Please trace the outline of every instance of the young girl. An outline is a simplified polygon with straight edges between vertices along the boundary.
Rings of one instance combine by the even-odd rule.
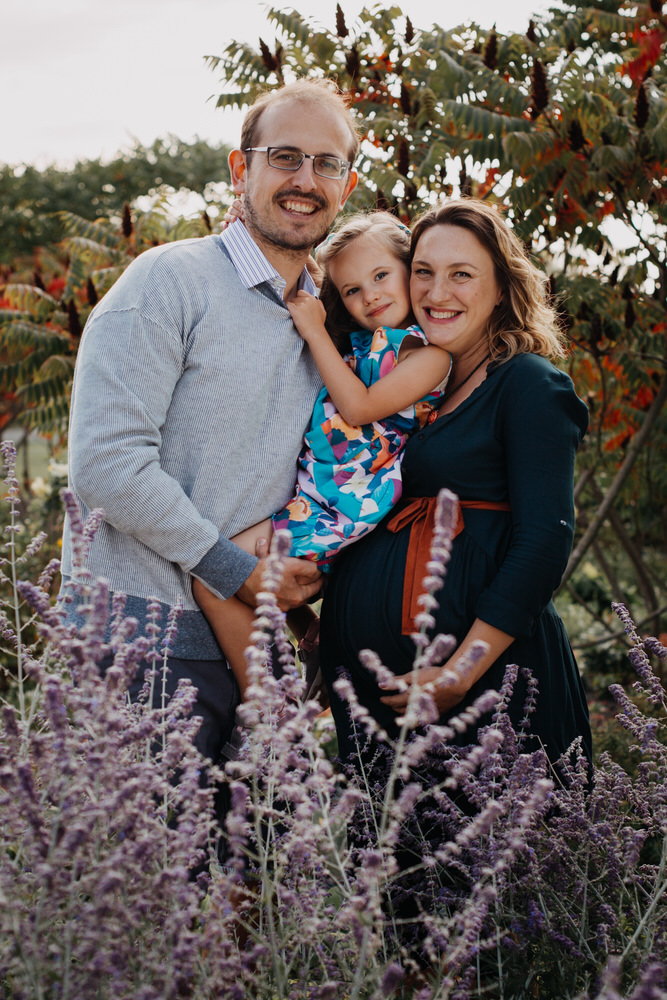
[[[440,400],[452,365],[449,353],[427,343],[418,327],[405,328],[412,318],[409,290],[409,230],[388,213],[378,212],[350,218],[317,251],[317,263],[323,270],[322,300],[302,291],[286,303],[299,333],[308,344],[325,385],[317,400],[299,459],[296,496],[269,520],[236,535],[232,541],[254,554],[257,542],[278,528],[290,529],[293,539],[291,555],[316,560],[324,572],[339,549],[371,531],[401,497],[400,455],[409,434],[424,424]],[[233,670],[243,696],[248,683],[245,656],[255,611],[236,597],[221,602],[195,578],[192,589]],[[289,613],[288,621],[298,640],[315,616],[309,606]]]

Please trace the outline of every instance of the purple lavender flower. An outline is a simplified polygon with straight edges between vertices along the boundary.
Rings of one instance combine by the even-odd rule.
[[[127,686],[139,660],[151,653],[158,678],[172,645],[176,611],[162,636],[159,604],[150,609],[149,638],[133,638],[135,627],[118,599],[111,600],[112,665],[102,678],[94,661],[105,650],[99,639],[109,614],[107,588],[83,579],[87,624],[77,633],[51,608],[46,585],[21,590],[41,619],[41,643],[25,657],[32,687],[19,707],[2,706],[0,729],[0,979],[13,996],[131,997],[135,1000],[243,1000],[257,995],[298,1000],[349,996],[472,999],[521,993],[572,998],[655,1000],[665,992],[665,831],[667,827],[667,756],[661,712],[647,712],[620,686],[614,689],[619,715],[640,764],[632,775],[606,754],[591,772],[581,745],[575,744],[553,768],[542,749],[527,753],[536,690],[528,672],[518,673],[526,687],[523,719],[515,731],[508,714],[518,670],[509,668],[500,692],[487,692],[443,726],[424,724],[391,744],[342,677],[337,683],[362,734],[373,740],[355,783],[329,760],[313,729],[316,705],[299,703],[299,686],[272,589],[286,547],[279,538],[257,621],[257,648],[250,651],[254,691],[239,715],[250,724],[239,758],[226,766],[224,780],[232,802],[227,824],[228,861],[192,879],[188,874],[211,858],[212,782],[202,784],[203,773],[223,778],[192,746],[194,691],[182,684],[172,698],[128,704]],[[623,610],[642,690],[657,697],[659,691],[647,656],[665,657],[659,640],[641,639]],[[415,645],[423,666],[448,658],[450,638],[422,634]],[[428,567],[428,586],[435,588],[447,559],[446,530]],[[267,667],[267,646],[278,648],[287,676],[278,681]],[[377,681],[392,676],[374,653],[366,652],[362,662]],[[484,717],[492,718],[466,747],[464,735]],[[415,693],[418,716],[430,709]],[[424,622],[435,606],[427,594]],[[6,613],[1,628],[13,636]]]
[[[663,662],[667,662],[667,649],[656,637],[650,636],[644,639],[644,647],[651,653]]]
[[[90,576],[86,566],[86,561],[92,539],[97,528],[103,519],[103,511],[96,509],[91,511],[85,525],[82,520],[78,503],[74,494],[68,487],[61,491],[61,496],[70,525],[71,529],[73,569],[78,579],[85,583],[89,580]]]
[[[418,649],[426,644],[425,633],[436,624],[432,613],[439,606],[435,594],[441,589],[447,565],[450,559],[452,542],[458,515],[458,498],[450,491],[443,488],[438,495],[434,519],[434,531],[431,543],[430,558],[427,564],[427,575],[422,582],[423,592],[418,599],[418,603],[425,609],[414,618],[416,631],[413,638]],[[417,666],[423,665],[418,657]]]
[[[398,962],[392,962],[387,968],[382,978],[381,985],[381,995],[387,997],[396,991],[405,977],[405,970]]]

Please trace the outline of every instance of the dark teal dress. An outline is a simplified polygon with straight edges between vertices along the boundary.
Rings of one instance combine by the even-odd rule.
[[[540,688],[531,724],[535,747],[540,741],[553,761],[580,735],[590,756],[591,736],[584,690],[565,630],[551,599],[561,579],[572,545],[574,525],[573,481],[575,453],[588,425],[587,407],[576,395],[570,378],[541,357],[523,353],[502,364],[489,364],[486,380],[454,411],[413,435],[405,449],[403,465],[404,498],[434,496],[445,486],[462,500],[508,502],[511,511],[464,509],[465,529],[455,538],[445,581],[439,595],[436,632],[452,634],[461,642],[476,617],[515,637],[514,642],[475,685],[455,711],[459,711],[487,688],[499,689],[508,663],[530,668]],[[351,678],[360,699],[389,733],[396,733],[395,713],[381,704],[376,682],[358,663],[358,650],[368,648],[378,653],[385,665],[398,675],[411,671],[415,644],[401,632],[403,581],[410,526],[392,534],[384,522],[372,533],[345,551],[337,560],[324,595],[320,649],[324,675],[329,687],[342,667]],[[357,749],[345,704],[332,691],[332,705],[342,758],[353,757]],[[508,712],[516,726],[524,719],[525,682],[518,681]],[[474,742],[474,733],[463,734],[461,743]]]

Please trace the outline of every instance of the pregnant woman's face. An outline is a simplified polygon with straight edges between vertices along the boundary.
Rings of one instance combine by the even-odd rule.
[[[414,252],[410,285],[411,299],[416,320],[430,342],[449,351],[456,360],[473,357],[486,350],[488,320],[502,297],[491,256],[473,233],[459,226],[440,224],[427,229],[420,238]]]

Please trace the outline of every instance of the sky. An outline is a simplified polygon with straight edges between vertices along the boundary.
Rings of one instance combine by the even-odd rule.
[[[275,36],[266,18],[267,4],[247,0],[3,0],[3,50],[0,62],[0,91],[3,95],[0,163],[71,166],[78,159],[112,158],[119,150],[130,148],[136,140],[148,146],[155,138],[172,134],[188,142],[197,137],[213,142],[237,143],[241,113],[215,108],[215,97],[223,88],[216,74],[205,64],[205,55],[220,55],[231,40],[246,41],[256,46],[260,35],[271,47]],[[401,0],[415,28],[429,28],[435,22],[446,29],[471,20],[487,29],[495,23],[499,32],[526,31],[530,15],[546,11],[551,4],[545,0],[474,0],[466,5],[444,0]],[[296,10],[331,30],[335,26],[336,0],[298,0],[297,4],[274,0],[272,7]],[[340,0],[348,25],[370,0]]]

